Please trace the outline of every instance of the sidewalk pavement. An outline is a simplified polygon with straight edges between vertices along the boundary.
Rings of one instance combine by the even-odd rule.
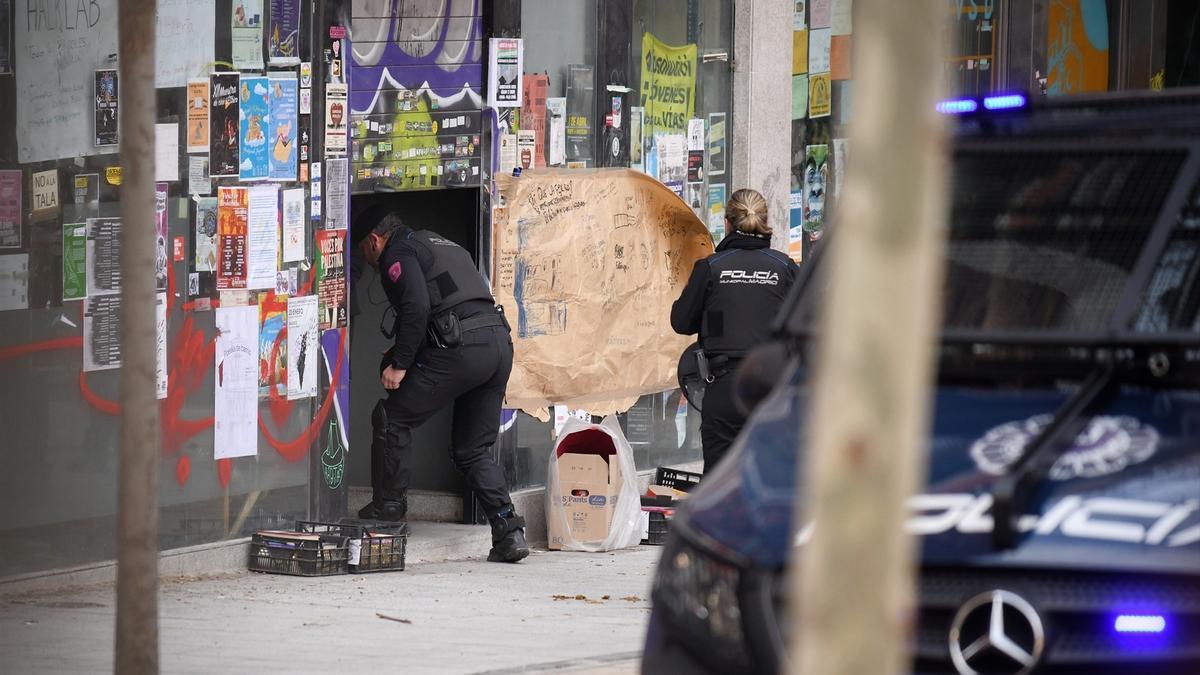
[[[517,565],[490,563],[483,560],[412,564],[403,572],[309,578],[244,573],[213,578],[164,581],[160,591],[160,664],[163,673],[286,672],[351,672],[480,673],[553,672],[636,673],[649,614],[649,590],[661,548],[646,546],[609,553],[536,552]],[[0,598],[0,672],[104,672],[112,671],[114,588],[107,586],[64,591]]]

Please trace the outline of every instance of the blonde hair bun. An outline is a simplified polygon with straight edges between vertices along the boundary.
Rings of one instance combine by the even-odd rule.
[[[765,236],[771,236],[773,231],[768,222],[768,211],[766,199],[757,191],[752,189],[741,189],[734,192],[726,205],[726,215],[734,229],[744,233]]]

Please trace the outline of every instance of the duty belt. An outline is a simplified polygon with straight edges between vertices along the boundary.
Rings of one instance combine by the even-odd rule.
[[[502,315],[497,312],[483,312],[483,313],[464,319],[460,319],[460,328],[462,332],[466,332],[492,326],[506,326],[506,323]]]

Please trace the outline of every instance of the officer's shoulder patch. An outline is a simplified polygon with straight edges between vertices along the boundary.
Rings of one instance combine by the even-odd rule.
[[[397,282],[402,273],[402,267],[400,262],[396,261],[390,265],[387,271],[388,276],[392,282]]]

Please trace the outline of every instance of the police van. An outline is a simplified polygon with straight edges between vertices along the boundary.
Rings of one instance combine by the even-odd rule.
[[[940,349],[924,487],[908,503],[907,528],[919,537],[918,624],[910,646],[914,673],[1200,673],[1200,92],[1063,99],[1027,105],[1021,95],[994,104],[956,102],[941,109],[962,114],[956,123]],[[645,672],[771,673],[787,670],[786,567],[795,547],[803,545],[811,523],[792,523],[797,500],[814,318],[824,284],[820,252],[808,264],[776,323],[790,359],[751,417],[723,464],[703,481],[676,516],[658,568],[643,666]]]

